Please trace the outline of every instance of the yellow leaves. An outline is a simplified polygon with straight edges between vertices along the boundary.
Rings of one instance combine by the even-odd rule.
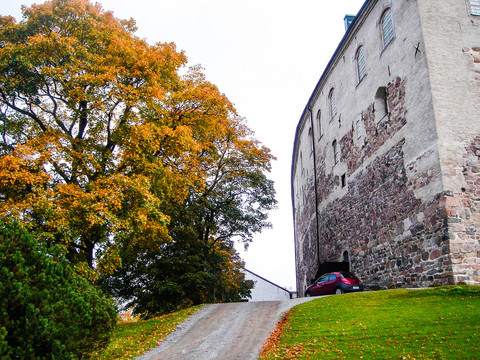
[[[29,160],[10,154],[3,157],[0,166],[0,186],[4,192],[8,188],[16,187],[18,189],[44,184],[49,179],[49,175],[37,169],[28,168],[28,161]]]
[[[74,269],[75,272],[82,277],[87,280],[91,283],[93,283],[98,280],[98,274],[90,267],[86,264],[86,263],[83,262],[75,264]]]
[[[38,154],[27,144],[21,146],[17,146],[14,151],[2,157],[0,163],[0,192],[4,197],[6,201],[0,201],[0,213],[3,217],[9,215],[15,218],[20,216],[26,211],[39,202],[41,203],[43,199],[47,194],[46,185],[50,180],[50,176],[45,172],[42,166],[46,154]],[[37,143],[44,145],[41,140],[37,138]]]
[[[0,40],[7,45],[0,49],[0,86],[6,94],[0,101],[6,131],[9,153],[2,153],[0,168],[0,212],[34,224],[40,223],[43,231],[58,242],[71,245],[70,251],[98,266],[99,271],[108,273],[118,266],[118,254],[110,247],[113,243],[156,248],[170,239],[167,227],[170,219],[165,213],[176,214],[189,195],[218,191],[214,196],[223,197],[214,185],[221,180],[223,189],[241,193],[248,178],[260,177],[272,158],[267,149],[261,148],[228,99],[215,85],[207,81],[200,67],[193,67],[183,78],[177,71],[186,64],[185,53],[177,51],[174,43],[160,43],[153,46],[133,35],[135,24],[133,20],[119,21],[112,14],[86,0],[53,0],[24,9],[24,21],[18,25],[12,19],[0,18],[0,28],[4,23],[9,34],[0,29]],[[212,228],[211,236],[218,236]],[[221,253],[226,258],[233,254]]]
[[[116,269],[120,267],[121,263],[121,258],[117,246],[110,246],[102,255],[100,259],[97,264],[97,270],[99,274],[103,276],[112,274]]]
[[[266,359],[269,354],[277,351],[279,342],[282,334],[290,316],[291,316],[291,311],[289,311],[284,315],[283,315],[281,319],[277,324],[274,330],[267,339],[264,343],[260,354],[259,359]]]

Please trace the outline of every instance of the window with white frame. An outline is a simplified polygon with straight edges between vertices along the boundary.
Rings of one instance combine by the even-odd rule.
[[[473,15],[480,16],[480,0],[471,0],[469,1],[470,5],[471,14]]]
[[[384,47],[387,47],[394,38],[394,32],[392,14],[390,9],[387,9],[383,14],[381,21],[382,33],[383,43]]]
[[[358,81],[360,82],[366,75],[366,65],[364,51],[363,47],[359,47],[357,51],[356,58],[357,69]]]
[[[356,129],[357,135],[357,139],[360,139],[362,135],[361,126],[361,122],[362,121],[358,120],[356,122]]]
[[[336,101],[335,97],[335,93],[334,88],[332,88],[329,93],[328,99],[329,105],[330,115],[332,119],[337,113]]]

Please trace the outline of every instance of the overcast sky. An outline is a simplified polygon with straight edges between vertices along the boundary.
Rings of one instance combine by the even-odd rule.
[[[270,177],[276,184],[278,210],[271,212],[272,229],[265,230],[257,235],[246,253],[240,245],[239,250],[249,270],[281,286],[295,290],[295,277],[293,223],[290,184],[291,162],[295,129],[305,105],[324,69],[345,32],[343,19],[346,14],[356,14],[365,0],[128,0],[99,0],[104,9],[113,11],[117,18],[135,18],[138,28],[137,35],[151,42],[175,42],[178,50],[184,50],[191,65],[199,64],[203,66],[208,80],[216,85],[235,105],[239,113],[246,118],[257,139],[272,150],[273,155],[277,157]],[[18,0],[0,0],[0,14],[16,16],[17,20],[21,19],[21,5],[30,5],[44,1]]]

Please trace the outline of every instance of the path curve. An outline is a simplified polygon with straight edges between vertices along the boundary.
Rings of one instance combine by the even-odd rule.
[[[203,306],[200,310],[185,321],[157,347],[135,359],[139,360],[208,360],[212,359],[231,360],[256,360],[266,339],[274,329],[276,324],[284,313],[297,304],[312,300],[312,298],[302,298],[284,301],[248,302],[240,303],[214,304]]]

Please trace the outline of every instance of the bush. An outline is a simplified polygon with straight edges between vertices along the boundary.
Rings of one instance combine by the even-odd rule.
[[[116,322],[116,307],[112,300],[105,297],[102,292],[76,273],[65,259],[54,257],[29,234],[17,224],[0,223],[0,359],[81,359],[88,358],[90,353],[105,346],[109,339],[109,335]]]
[[[227,245],[218,243],[213,247],[209,248],[208,244],[194,237],[175,237],[172,242],[164,245],[159,249],[151,249],[134,257],[135,251],[128,253],[128,248],[124,248],[119,252],[122,256],[122,266],[114,273],[103,277],[100,282],[104,290],[122,301],[127,308],[133,308],[133,314],[145,319],[177,311],[195,305],[211,302],[234,302],[250,296],[251,283],[245,280],[244,274],[240,270],[242,263],[235,250]]]

